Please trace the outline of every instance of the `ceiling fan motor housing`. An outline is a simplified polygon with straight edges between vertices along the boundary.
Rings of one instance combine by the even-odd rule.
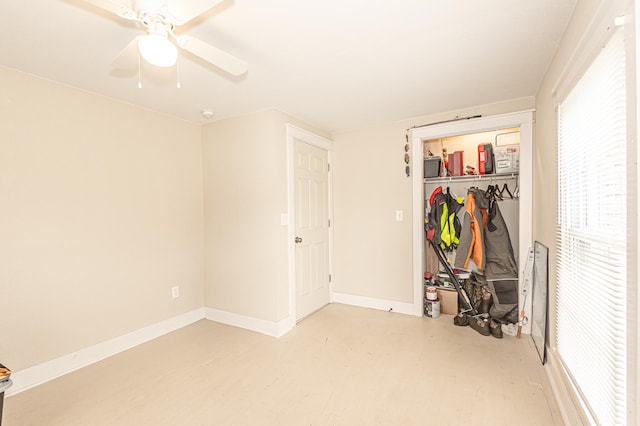
[[[217,67],[233,75],[238,76],[247,72],[247,63],[240,59],[206,42],[185,34],[176,35],[173,31],[177,27],[201,15],[224,0],[127,0],[128,6],[124,4],[125,0],[83,0],[126,19],[138,22],[144,26],[148,34],[136,37],[127,47],[124,51],[129,51],[136,47],[138,52],[147,62],[160,67],[171,67],[177,62],[177,47],[187,51],[196,57]],[[168,39],[169,34],[173,40]]]
[[[151,0],[138,0],[134,2],[134,9],[141,21],[147,25],[147,22],[159,21],[164,24],[168,24],[171,28],[181,23],[179,19],[171,13],[171,7],[166,0],[165,1]]]

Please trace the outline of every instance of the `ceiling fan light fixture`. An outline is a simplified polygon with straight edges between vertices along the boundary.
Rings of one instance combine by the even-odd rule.
[[[140,38],[138,42],[138,49],[143,59],[153,65],[161,67],[171,67],[177,62],[178,52],[176,46],[168,40],[166,36],[155,34],[148,34]]]

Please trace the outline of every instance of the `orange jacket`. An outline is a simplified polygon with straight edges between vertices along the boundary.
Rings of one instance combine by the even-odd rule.
[[[473,259],[480,273],[484,270],[486,261],[485,257],[484,238],[484,231],[487,221],[487,206],[480,202],[481,206],[476,204],[476,194],[477,188],[469,188],[466,205],[466,209],[458,248],[458,252],[455,263],[457,267],[468,269],[469,265],[469,260]],[[482,196],[478,199],[485,200]]]

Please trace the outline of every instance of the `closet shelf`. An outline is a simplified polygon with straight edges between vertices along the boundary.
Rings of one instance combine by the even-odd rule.
[[[499,179],[505,179],[514,178],[518,177],[518,173],[510,172],[512,173],[503,173],[480,175],[449,176],[441,177],[424,178],[424,183],[440,182],[467,181],[489,181]]]

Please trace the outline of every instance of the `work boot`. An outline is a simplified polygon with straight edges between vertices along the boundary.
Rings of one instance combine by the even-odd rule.
[[[479,305],[477,309],[479,313],[484,314],[484,313],[488,314],[493,301],[492,296],[488,289],[486,285],[481,287],[480,295],[481,294]]]
[[[481,318],[475,318],[471,317],[469,320],[469,326],[479,333],[485,336],[489,336],[491,333],[490,331],[489,320]]]
[[[469,325],[469,317],[465,314],[459,314],[454,317],[454,325],[459,326],[465,326]]]
[[[492,319],[491,319],[489,323],[490,333],[493,337],[498,338],[503,338],[503,334],[502,330],[501,325],[500,323]]]
[[[517,306],[504,316],[504,323],[517,323],[519,318],[518,317],[518,310]]]

